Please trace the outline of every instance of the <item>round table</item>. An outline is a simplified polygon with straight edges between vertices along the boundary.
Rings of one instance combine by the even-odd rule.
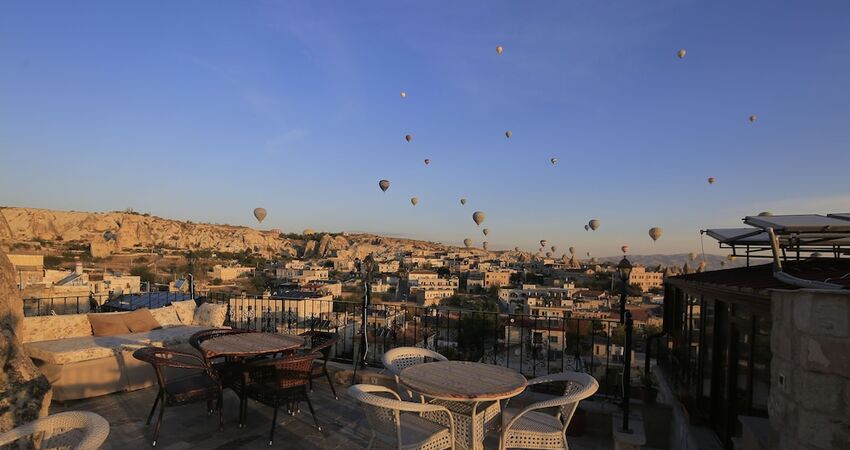
[[[465,448],[482,449],[486,423],[495,417],[484,417],[493,409],[491,416],[496,416],[501,407],[493,404],[513,397],[523,392],[527,386],[527,379],[519,373],[509,368],[482,363],[458,361],[440,361],[420,364],[403,369],[399,375],[399,380],[406,388],[437,400],[437,403],[447,407],[452,411],[456,421],[456,439],[464,438],[460,445]],[[450,402],[463,402],[468,404],[467,408],[458,408]],[[491,404],[487,407],[479,409],[480,403]],[[467,430],[462,430],[459,426],[464,426]]]
[[[266,355],[288,351],[303,347],[305,343],[305,337],[273,333],[252,333],[227,334],[226,335],[207,340],[199,345],[209,358],[220,357],[226,357],[241,358]]]

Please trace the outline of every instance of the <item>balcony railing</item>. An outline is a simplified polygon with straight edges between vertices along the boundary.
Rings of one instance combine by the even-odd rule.
[[[584,372],[593,375],[600,383],[599,395],[621,398],[622,394],[622,375],[626,351],[621,335],[615,337],[614,330],[621,325],[616,320],[526,315],[401,304],[372,304],[364,314],[362,303],[324,300],[316,298],[279,298],[220,293],[209,293],[205,301],[228,305],[225,326],[259,331],[295,334],[310,330],[326,330],[340,333],[340,339],[333,350],[332,359],[342,362],[364,361],[369,366],[380,367],[383,352],[394,347],[415,346],[432,349],[454,360],[477,361],[513,368],[529,378],[567,370]],[[25,315],[73,314],[104,310],[105,295],[92,296],[60,297],[24,300]],[[360,348],[363,319],[367,321],[366,354],[364,359]],[[158,293],[167,295],[170,301],[183,300],[187,294],[171,293]],[[635,335],[632,348],[644,348],[643,336]],[[136,305],[155,307],[169,303],[153,302],[149,305]]]

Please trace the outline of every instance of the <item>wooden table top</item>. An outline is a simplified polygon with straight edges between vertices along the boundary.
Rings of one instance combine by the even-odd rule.
[[[305,346],[305,337],[273,333],[240,333],[221,336],[205,341],[200,344],[201,349],[210,357],[223,356],[254,356],[282,352],[299,348]]]
[[[481,363],[460,361],[441,361],[415,365],[402,370],[399,376],[400,382],[412,390],[433,398],[446,400],[467,401],[477,401],[500,400],[513,397],[523,392],[528,384],[526,378],[514,370],[504,367]]]

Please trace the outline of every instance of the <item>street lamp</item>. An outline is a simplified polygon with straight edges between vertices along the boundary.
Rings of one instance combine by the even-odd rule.
[[[620,313],[620,323],[625,323],[626,303],[628,292],[628,288],[629,276],[632,269],[632,265],[625,255],[616,268],[621,279]]]

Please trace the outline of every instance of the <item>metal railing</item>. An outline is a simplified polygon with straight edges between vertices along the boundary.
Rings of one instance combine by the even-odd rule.
[[[360,336],[364,317],[367,321],[367,338],[366,365],[380,367],[383,353],[391,348],[407,346],[427,347],[455,360],[477,361],[511,368],[530,378],[568,370],[589,373],[600,382],[599,395],[621,399],[624,393],[624,365],[630,358],[632,348],[642,348],[643,337],[637,334],[630,340],[615,336],[614,330],[621,325],[618,320],[543,316],[400,304],[374,304],[369,306],[365,317],[361,302],[330,301],[325,298],[281,298],[222,293],[209,293],[200,300],[227,305],[225,325],[235,328],[291,334],[298,334],[311,330],[325,330],[340,333],[340,338],[332,351],[332,359],[350,363],[361,359]],[[73,314],[115,309],[103,308],[109,296],[103,295],[24,299],[25,316]],[[185,293],[153,293],[167,295],[168,302],[152,302],[136,306],[156,308],[187,297]]]
[[[167,305],[174,301],[184,300],[191,297],[186,293],[164,292],[143,292],[118,296],[106,293],[71,296],[56,296],[36,298],[23,298],[23,312],[25,317],[51,315],[79,314],[93,312],[131,310],[140,307],[154,308]]]

